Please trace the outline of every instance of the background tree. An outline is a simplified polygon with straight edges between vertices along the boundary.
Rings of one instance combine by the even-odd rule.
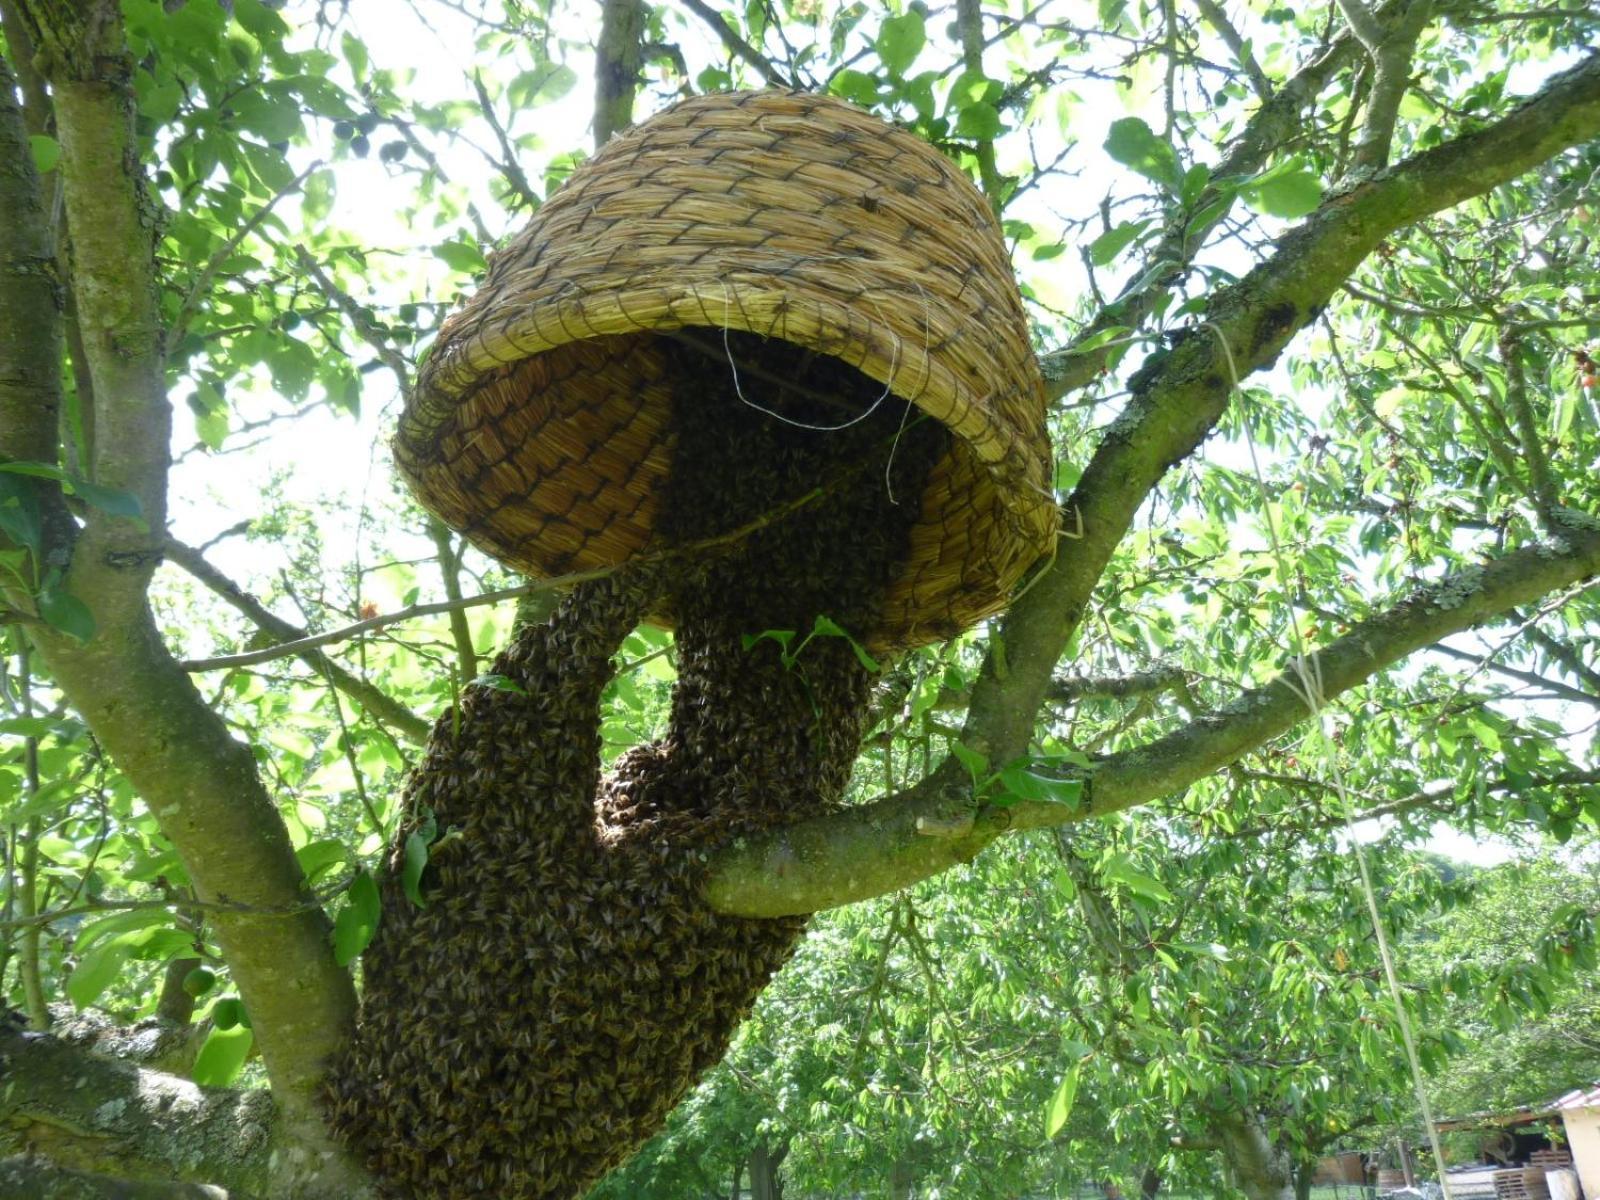
[[[600,134],[677,93],[761,82],[825,88],[903,122],[966,166],[1007,222],[1050,382],[1065,537],[1000,622],[900,664],[883,679],[878,739],[859,764],[856,807],[721,851],[706,899],[716,911],[758,916],[811,912],[889,892],[969,860],[1002,835],[1098,820],[1152,801],[1200,847],[1257,826],[1288,840],[1344,819],[1318,748],[1295,741],[1310,677],[1327,700],[1362,686],[1332,717],[1333,762],[1361,814],[1387,813],[1413,830],[1442,815],[1484,828],[1518,817],[1563,835],[1596,821],[1594,574],[1600,567],[1594,396],[1566,355],[1592,333],[1593,257],[1587,242],[1600,92],[1593,13],[1466,2],[1342,2],[1326,9],[1104,4],[1090,27],[1072,5],[606,5],[599,29],[563,4],[416,6],[459,36],[463,76],[441,101],[380,60],[343,6],[0,0],[0,522],[9,659],[0,801],[7,830],[5,987],[33,1024],[47,1024],[53,997],[186,1025],[199,992],[202,1047],[162,1060],[207,1083],[261,1071],[272,1090],[212,1093],[7,1034],[9,1140],[45,1149],[56,1166],[9,1162],[8,1187],[66,1170],[217,1183],[245,1193],[355,1195],[363,1183],[326,1137],[315,1095],[357,1009],[348,966],[374,921],[369,877],[420,740],[508,629],[509,580],[375,482],[341,508],[287,502],[294,473],[205,523],[203,551],[169,536],[206,461],[379,400],[410,366],[483,253],[566,176],[580,150],[539,120],[576,82],[598,33]],[[653,734],[650,672],[672,673],[666,640],[642,630],[626,645],[603,731],[609,754]],[[410,240],[372,246],[343,189],[380,178]],[[1315,673],[1293,669],[1292,607],[1309,614]],[[1064,172],[1114,165],[1103,191],[1071,193]],[[1247,430],[1264,458],[1269,506],[1239,452]],[[1263,520],[1270,511],[1293,575],[1279,578]],[[1040,1074],[1070,1070],[1072,1046]]]

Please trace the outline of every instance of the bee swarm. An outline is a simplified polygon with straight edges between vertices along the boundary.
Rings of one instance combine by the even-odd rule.
[[[521,628],[491,669],[522,689],[468,688],[456,722],[446,714],[410,783],[383,890],[383,922],[363,959],[365,987],[359,1030],[329,1089],[333,1123],[395,1195],[422,1197],[575,1198],[657,1131],[688,1086],[723,1054],[736,1025],[803,933],[804,919],[755,920],[715,915],[700,900],[704,850],[821,812],[840,802],[859,744],[871,676],[846,638],[816,637],[788,667],[772,638],[744,648],[745,635],[794,629],[796,647],[821,614],[864,639],[918,516],[926,474],[948,445],[946,431],[844,364],[785,343],[700,329],[671,342],[676,449],[658,534],[683,552],[634,564],[571,591],[547,624]],[[679,674],[666,738],[628,753],[601,778],[600,701],[621,642],[647,612],[672,614]],[[422,884],[426,907],[412,905],[399,886],[400,848],[428,810],[450,837],[437,843]],[[824,496],[711,551],[703,546],[827,484]]]

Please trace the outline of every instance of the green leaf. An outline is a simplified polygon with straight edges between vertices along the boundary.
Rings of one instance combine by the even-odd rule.
[[[437,245],[434,249],[435,255],[456,271],[471,274],[475,274],[486,269],[487,265],[486,260],[476,245],[465,241],[451,241]]]
[[[1252,208],[1281,219],[1297,219],[1315,210],[1322,201],[1322,185],[1320,179],[1308,170],[1297,169],[1289,171],[1269,173],[1243,189],[1245,200]]]
[[[347,965],[361,955],[374,936],[381,913],[381,903],[378,888],[369,871],[362,871],[355,877],[347,891],[346,901],[335,918],[334,941],[336,962],[341,966]]]
[[[1046,1122],[1046,1139],[1053,1138],[1065,1125],[1072,1111],[1078,1087],[1081,1068],[1081,1060],[1068,1070],[1052,1097],[1048,1108]]]
[[[144,520],[142,506],[139,498],[130,493],[106,487],[75,477],[69,477],[67,483],[68,490],[83,499],[87,504],[111,515],[124,517],[136,522],[142,528],[148,528]]]
[[[224,1087],[233,1083],[241,1071],[253,1042],[253,1035],[250,1029],[241,1024],[228,1029],[213,1027],[196,1057],[190,1076],[196,1084],[206,1087]]]
[[[999,779],[1007,800],[1055,803],[1075,808],[1080,800],[1084,785],[1083,779],[1062,779],[1036,773],[1028,769],[1028,759],[1000,770]]]
[[[130,947],[119,940],[114,939],[94,947],[83,954],[65,982],[65,989],[69,997],[78,1008],[85,1008],[91,1004],[114,982],[130,952]]]
[[[8,474],[48,479],[63,483],[68,479],[66,472],[59,467],[48,463],[22,460],[0,461],[0,472]]]
[[[870,656],[858,641],[839,625],[825,616],[819,615],[815,620],[811,636],[828,636],[839,637],[848,641],[858,660],[867,670],[876,673],[880,672],[881,668],[877,660]]]
[[[484,674],[471,681],[473,685],[486,687],[494,690],[523,695],[528,695],[526,688],[515,680],[503,675],[495,674]]]
[[[531,70],[518,75],[508,84],[507,95],[512,105],[518,108],[530,108],[542,103],[558,100],[570,92],[579,79],[576,72],[565,64],[543,63]]]
[[[1106,266],[1120,255],[1124,249],[1143,233],[1151,222],[1147,221],[1124,222],[1096,238],[1089,246],[1090,261],[1096,266]]]
[[[959,742],[951,742],[949,751],[967,769],[975,787],[979,785],[981,778],[988,771],[989,761],[987,756],[971,749]]]
[[[1128,856],[1123,854],[1114,854],[1109,857],[1101,867],[1102,875],[1107,879],[1121,884],[1136,895],[1162,902],[1170,902],[1174,897],[1158,880],[1137,870]]]
[[[1183,181],[1176,153],[1168,142],[1158,137],[1142,119],[1128,116],[1112,123],[1104,147],[1113,159],[1173,191],[1180,190]]]
[[[87,923],[80,928],[74,940],[74,948],[80,955],[96,944],[109,939],[123,943],[140,940],[140,936],[171,925],[170,913],[161,908],[131,910],[110,915]]]
[[[295,854],[308,883],[314,883],[337,867],[351,860],[349,852],[341,842],[331,839],[323,839],[308,843],[296,850]]]
[[[369,59],[368,53],[364,43],[346,31],[341,38],[341,51],[350,68],[355,79],[360,82],[367,74]]]
[[[58,163],[61,152],[59,144],[54,138],[43,135],[31,135],[29,139],[34,164],[37,171],[42,175],[51,172]]]
[[[884,21],[875,43],[875,47],[884,66],[895,76],[903,76],[918,56],[926,43],[925,19],[920,13],[913,10]]]
[[[92,613],[83,602],[56,584],[52,584],[41,589],[37,599],[39,614],[49,625],[85,644],[93,638],[96,626]]]
[[[401,877],[402,888],[407,898],[418,908],[426,907],[426,901],[420,890],[421,878],[429,859],[429,840],[421,830],[415,830],[406,837],[404,849],[404,858]]]
[[[830,79],[829,88],[830,92],[865,108],[870,108],[877,103],[879,96],[879,83],[874,77],[853,69],[846,69],[838,72]]]
[[[991,140],[997,137],[1004,131],[999,112],[993,105],[980,101],[963,106],[960,110],[955,129],[956,136],[978,140]]]
[[[57,732],[60,724],[52,718],[38,717],[17,717],[0,719],[0,733],[10,734],[23,737],[42,738]]]

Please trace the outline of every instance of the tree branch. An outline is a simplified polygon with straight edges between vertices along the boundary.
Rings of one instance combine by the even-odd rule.
[[[1170,353],[1155,358],[1131,379],[1132,400],[1106,433],[1065,507],[1064,527],[1081,523],[1082,537],[1060,544],[1060,551],[1008,612],[976,684],[963,738],[967,747],[1002,763],[1023,753],[1048,682],[1106,564],[1145,498],[1169,467],[1189,456],[1220,420],[1236,382],[1274,361],[1291,338],[1319,313],[1332,294],[1383,238],[1423,217],[1485,192],[1600,132],[1600,55],[1552,78],[1542,91],[1494,124],[1408,160],[1330,198],[1310,218],[1282,237],[1274,254],[1237,284],[1215,295],[1206,324],[1186,331]]]
[[[75,546],[51,546],[46,554],[71,553],[66,585],[91,611],[98,628],[87,643],[41,629],[33,634],[54,680],[144,800],[183,860],[200,901],[232,901],[292,915],[217,914],[214,930],[249,1010],[276,1098],[306,1150],[296,1161],[307,1170],[335,1169],[345,1159],[327,1140],[316,1098],[324,1063],[344,1042],[356,1008],[350,976],[334,962],[328,922],[320,911],[293,911],[309,898],[286,828],[258,773],[252,751],[236,740],[164,648],[145,591],[163,551],[171,413],[166,394],[153,248],[134,132],[133,69],[117,0],[91,0],[79,5],[23,0],[22,9],[40,32],[58,119],[63,196],[73,236],[73,278],[97,408],[93,471],[99,485],[133,494],[143,504],[143,523],[90,508]],[[48,304],[25,316],[19,334],[58,344],[58,312]],[[0,214],[0,229],[27,215],[26,206]],[[8,452],[13,429],[0,425],[0,448]]]
[[[244,615],[259,628],[288,643],[302,642],[311,637],[306,630],[276,615],[211,564],[199,551],[173,539],[168,539],[167,557]],[[431,725],[370,682],[353,674],[314,648],[301,651],[298,655],[309,667],[331,679],[336,687],[358,703],[376,719],[392,727],[413,742],[422,743],[427,738]]]
[[[596,48],[594,140],[597,150],[617,133],[632,126],[634,103],[641,71],[646,13],[642,0],[603,0],[600,32]]]
[[[214,1185],[256,1195],[273,1195],[270,1161],[277,1121],[270,1094],[262,1090],[205,1089],[178,1077],[106,1058],[75,1048],[54,1037],[0,1032],[0,1072],[8,1081],[0,1102],[0,1123],[14,1130],[21,1147],[64,1169],[113,1174],[121,1179]],[[180,1195],[184,1192],[162,1191],[151,1195]],[[5,1192],[16,1195],[56,1193]]]
[[[1297,673],[1291,669],[1218,711],[1148,745],[1109,756],[1081,774],[1085,788],[1077,806],[1022,801],[1009,808],[982,805],[966,775],[942,767],[913,788],[874,803],[810,820],[723,850],[713,857],[705,896],[712,909],[733,915],[767,917],[816,911],[890,892],[970,859],[1003,833],[1083,821],[1174,794],[1289,730],[1308,716]],[[1459,570],[1380,614],[1355,625],[1348,634],[1313,653],[1311,665],[1329,701],[1416,650],[1600,572],[1600,521],[1582,514],[1559,513],[1562,539],[1517,550],[1487,565]],[[929,837],[922,831],[934,823],[945,829],[962,814],[953,837]]]
[[[1371,172],[1383,168],[1389,160],[1400,105],[1410,84],[1410,71],[1414,49],[1432,11],[1432,0],[1412,0],[1397,18],[1383,26],[1366,10],[1363,0],[1337,0],[1352,29],[1370,55],[1374,71],[1366,113],[1351,163],[1352,170]]]
[[[1227,215],[1226,207],[1205,224],[1194,223],[1192,215],[1215,205],[1221,193],[1209,186],[1192,208],[1174,210],[1159,241],[1144,256],[1125,290],[1076,336],[1070,345],[1042,357],[1041,364],[1050,398],[1057,399],[1087,385],[1103,371],[1112,349],[1104,345],[1086,351],[1078,348],[1113,329],[1142,327],[1161,297],[1186,275],[1192,254]],[[1211,173],[1215,180],[1252,175],[1261,169],[1280,145],[1300,132],[1302,112],[1341,67],[1358,53],[1361,45],[1348,35],[1340,35],[1324,53],[1300,70],[1259,107]],[[1395,6],[1403,0],[1389,0]]]
[[[1442,643],[1428,647],[1430,651],[1461,661],[1470,662],[1476,667],[1486,666],[1489,671],[1544,690],[1567,700],[1588,705],[1600,709],[1600,694],[1593,695],[1546,678],[1541,675],[1492,661],[1485,664],[1483,654],[1466,651]]]
[[[965,74],[970,78],[984,78],[983,55],[985,43],[982,25],[981,0],[957,0],[957,24],[961,38]],[[1001,213],[1004,181],[996,165],[993,139],[981,138],[975,141],[975,150],[983,192],[997,216]]]
[[[730,52],[754,68],[769,85],[782,88],[790,88],[795,85],[780,73],[770,60],[737,34],[718,13],[702,0],[679,0],[682,5],[698,16],[709,25]]]
[[[1217,0],[1196,0],[1196,6],[1203,17],[1233,54],[1236,61],[1245,72],[1257,96],[1265,102],[1270,100],[1273,90],[1271,81],[1262,69],[1252,52],[1226,14]]]

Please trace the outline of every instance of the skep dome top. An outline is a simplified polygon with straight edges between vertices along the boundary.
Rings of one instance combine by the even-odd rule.
[[[674,459],[669,417],[675,389],[657,334],[699,326],[710,345],[725,345],[724,329],[777,338],[832,356],[877,381],[952,430],[951,448],[928,477],[906,559],[886,596],[879,629],[861,632],[877,648],[904,648],[947,637],[1000,608],[1023,570],[1049,550],[1056,526],[1041,380],[1002,237],[986,202],[965,176],[929,145],[859,109],[825,96],[765,91],[702,96],[685,101],[614,139],[583,165],[508,246],[494,256],[483,287],[445,323],[398,425],[395,460],[424,505],[499,561],[538,578],[609,566],[667,549],[653,533],[660,498]],[[676,403],[695,403],[695,389],[679,386]]]

